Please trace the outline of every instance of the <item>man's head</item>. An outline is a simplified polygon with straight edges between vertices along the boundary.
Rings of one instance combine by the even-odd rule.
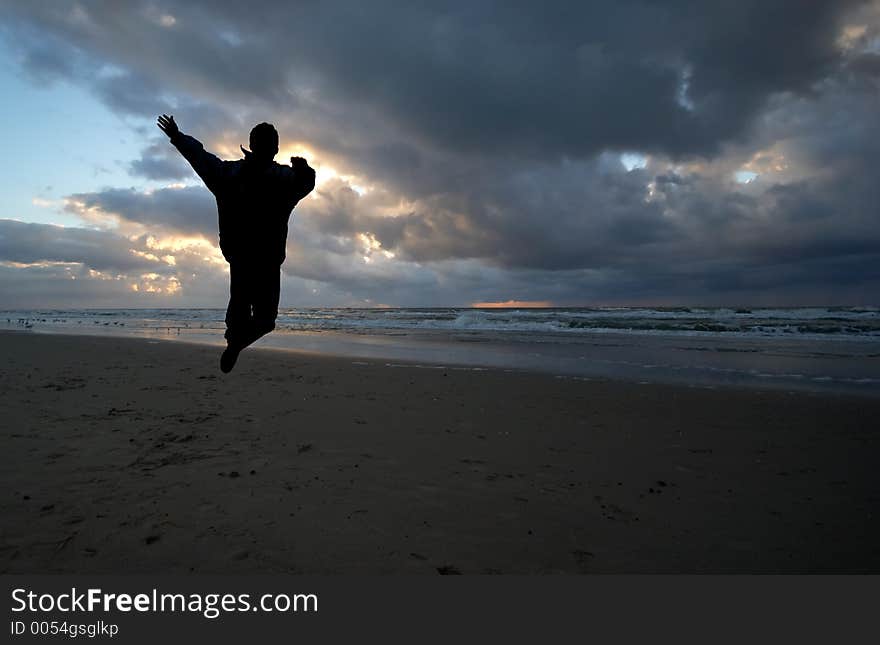
[[[279,136],[277,131],[273,125],[265,122],[257,125],[250,132],[249,142],[251,151],[255,157],[265,160],[272,160],[277,154],[279,150]]]

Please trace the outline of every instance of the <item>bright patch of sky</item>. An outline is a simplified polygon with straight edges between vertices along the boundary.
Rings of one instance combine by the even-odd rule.
[[[741,170],[734,173],[735,180],[741,184],[747,184],[753,182],[758,176],[758,174],[751,171]]]
[[[638,168],[639,169],[646,167],[647,163],[647,157],[638,153],[627,152],[620,155],[620,162],[628,172]]]
[[[107,186],[124,186],[145,187],[148,183],[127,173],[128,162],[139,157],[147,141],[135,128],[153,124],[130,119],[125,120],[112,113],[86,91],[64,82],[39,85],[22,76],[5,44],[0,40],[0,93],[5,98],[0,104],[0,134],[4,147],[4,202],[0,218],[65,225],[82,225],[81,219],[63,211],[63,198],[69,194],[100,190]]]

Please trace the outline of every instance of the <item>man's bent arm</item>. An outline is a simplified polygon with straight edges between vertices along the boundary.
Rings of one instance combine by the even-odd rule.
[[[300,200],[310,193],[315,188],[316,174],[314,169],[310,167],[305,159],[301,157],[292,157],[291,161],[293,189],[297,199]]]

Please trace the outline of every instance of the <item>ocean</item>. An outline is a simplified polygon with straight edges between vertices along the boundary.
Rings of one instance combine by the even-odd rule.
[[[257,345],[382,360],[391,368],[399,361],[415,362],[426,368],[449,367],[463,369],[503,368],[550,372],[561,378],[620,378],[629,380],[685,384],[697,387],[742,386],[880,394],[880,307],[806,307],[800,308],[596,307],[588,308],[492,309],[454,308],[282,308],[275,331]],[[223,344],[223,309],[97,309],[63,310],[0,310],[0,328],[38,333],[115,334],[216,344]]]

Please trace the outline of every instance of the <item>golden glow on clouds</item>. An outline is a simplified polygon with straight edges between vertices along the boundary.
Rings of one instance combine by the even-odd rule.
[[[155,235],[149,235],[145,241],[145,246],[150,249],[156,251],[180,251],[194,248],[207,249],[211,249],[215,248],[212,244],[203,238],[198,236],[172,236],[158,237]]]
[[[168,234],[155,234],[150,226],[127,220],[118,214],[104,211],[98,206],[87,207],[84,202],[69,198],[64,201],[67,210],[75,214],[86,222],[105,230],[109,230],[126,237],[134,244],[138,244],[140,239],[146,234],[145,244],[147,251],[134,248],[129,249],[132,254],[152,262],[160,262],[173,266],[177,266],[179,254],[192,255],[207,263],[226,267],[226,263],[219,248],[215,244],[201,236]],[[185,184],[170,184],[166,188],[177,189],[184,188]]]
[[[132,276],[102,271],[91,268],[86,268],[85,275],[88,279],[103,282],[117,282],[126,283],[134,278],[135,282],[130,282],[128,288],[134,292],[161,295],[177,295],[182,293],[182,286],[178,278],[174,276],[164,276],[154,272],[143,273],[139,276]],[[81,263],[46,261],[27,263],[4,261],[0,261],[0,266],[18,269],[38,268],[36,269],[57,268],[63,269],[67,274],[65,279],[76,280],[77,276],[73,271],[81,272],[84,268]]]
[[[26,263],[11,261],[0,261],[0,266],[19,269],[24,268],[35,268],[62,267],[68,270],[73,267],[77,267],[82,266],[78,263],[75,263],[59,261],[42,261]]]
[[[396,256],[393,252],[383,249],[378,239],[370,232],[357,234],[357,239],[363,248],[363,260],[368,263],[372,261],[372,257],[373,253],[380,253],[385,259],[392,259]]]
[[[56,269],[64,279],[91,281],[109,284],[116,283],[133,293],[142,294],[144,298],[181,296],[183,292],[182,276],[185,281],[190,274],[195,279],[202,270],[198,266],[204,267],[205,273],[228,273],[228,266],[217,245],[203,236],[177,234],[160,226],[131,221],[125,218],[123,213],[105,211],[98,205],[90,206],[84,201],[73,198],[54,201],[35,196],[32,201],[36,206],[50,208],[61,206],[81,220],[84,228],[111,232],[128,242],[127,250],[131,255],[154,265],[156,270],[138,271],[121,274],[94,269],[80,262],[61,262],[43,261],[25,264],[4,262],[0,264],[18,269]],[[171,189],[185,188],[187,184],[175,183],[164,187]],[[177,275],[167,274],[170,266],[172,271],[182,272]]]
[[[87,272],[89,277],[96,280],[107,281],[121,281],[127,279],[127,276],[120,274],[112,274],[104,272],[89,268]]]
[[[862,38],[867,34],[867,25],[847,25],[842,31],[837,40],[838,47],[845,51],[851,50],[857,46]]]
[[[172,255],[164,255],[160,257],[152,253],[145,252],[134,249],[128,249],[131,253],[137,256],[150,261],[159,263],[160,262],[173,266],[176,266],[176,258]]]
[[[316,189],[320,189],[334,180],[339,180],[343,182],[360,195],[365,195],[376,188],[362,176],[342,173],[336,168],[326,162],[320,153],[306,143],[299,141],[289,143],[283,143],[280,148],[275,160],[282,165],[288,165],[291,157],[304,157],[316,171]],[[241,143],[232,143],[241,139],[241,133],[224,132],[218,140],[207,143],[206,148],[212,151],[222,159],[242,159],[240,145],[247,147],[247,134]],[[320,198],[317,191],[311,196]],[[179,185],[172,185],[168,187],[176,187]],[[281,139],[285,141],[282,134]]]
[[[63,199],[64,206],[66,210],[74,214],[87,223],[103,229],[111,229],[119,227],[121,217],[116,214],[103,211],[99,206],[95,205],[89,207],[82,201],[67,197]]]
[[[756,152],[747,163],[742,166],[742,170],[744,170],[758,174],[766,174],[772,172],[781,173],[789,170],[789,165],[784,154],[774,147]]]
[[[352,175],[341,175],[334,168],[324,165],[316,168],[316,189],[320,189],[324,187],[333,180],[339,180],[345,184],[361,197],[372,189],[363,182],[362,178]]]
[[[155,262],[159,262],[159,258],[155,255],[134,249],[129,249],[131,253],[137,256],[147,260]]]
[[[164,276],[154,273],[145,273],[140,275],[140,280],[129,285],[130,291],[141,293],[148,293],[160,295],[177,295],[182,293],[182,288],[178,279],[173,276]]]
[[[312,166],[316,167],[316,160],[318,156],[313,149],[303,142],[294,142],[281,145],[276,160],[280,163],[285,163],[289,162],[290,157],[298,156],[307,159]]]
[[[297,142],[289,145],[282,146],[276,159],[280,163],[288,163],[291,157],[297,156],[305,158],[316,171],[316,189],[320,189],[333,180],[337,179],[343,182],[360,195],[364,195],[372,189],[362,176],[341,174],[337,169],[323,161],[320,155],[301,142]]]
[[[530,301],[508,300],[509,301],[497,302],[480,302],[472,303],[471,307],[480,308],[536,308],[549,307],[553,306],[551,301]]]
[[[161,261],[172,266],[178,265],[176,256],[182,253],[193,255],[210,264],[225,266],[226,262],[219,248],[204,238],[196,236],[167,236],[159,237],[155,235],[149,235],[145,241],[145,246],[153,253],[137,251],[131,248],[132,252],[139,256],[152,261]],[[139,236],[130,236],[130,241],[135,242]]]

